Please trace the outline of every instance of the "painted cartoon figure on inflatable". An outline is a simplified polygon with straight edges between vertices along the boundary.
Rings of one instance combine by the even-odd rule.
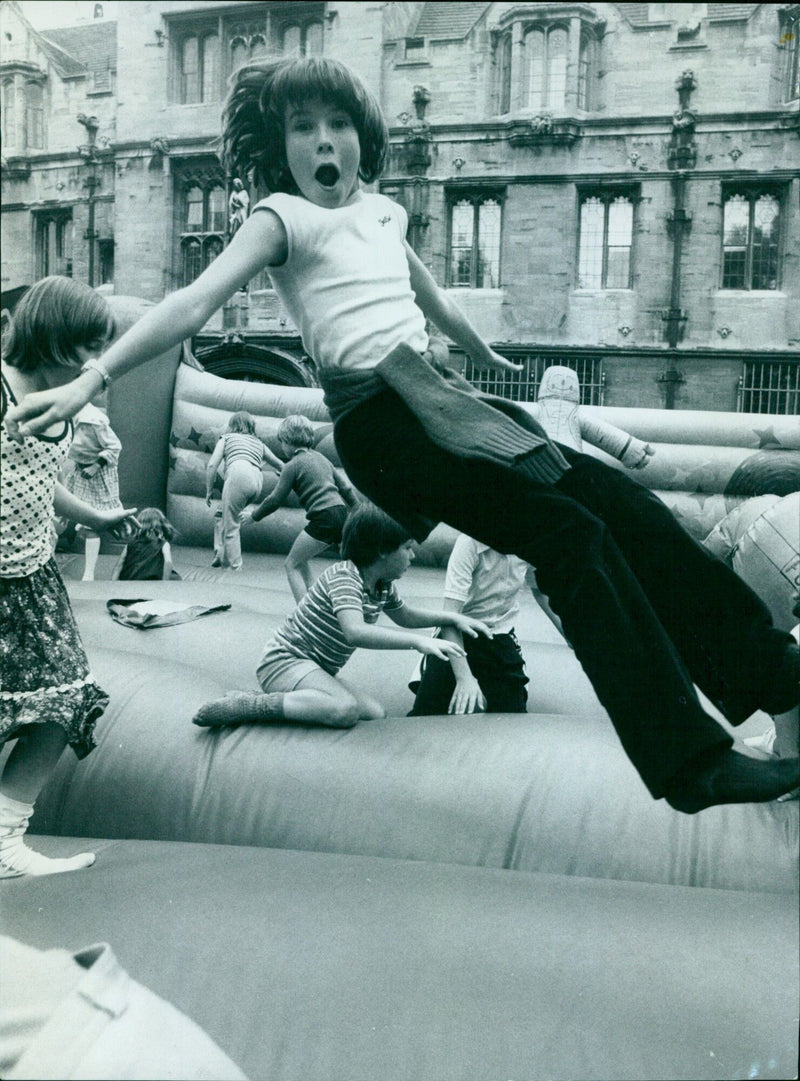
[[[591,418],[580,409],[580,388],[577,373],[567,366],[553,365],[545,369],[539,387],[535,416],[554,441],[581,451],[585,441],[605,451],[630,469],[641,469],[646,467],[654,452],[651,446],[607,422]]]

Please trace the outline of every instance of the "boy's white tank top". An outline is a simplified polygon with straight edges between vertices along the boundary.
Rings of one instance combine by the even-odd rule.
[[[424,315],[414,300],[404,242],[408,221],[405,209],[386,196],[359,191],[348,205],[335,209],[322,208],[299,196],[277,193],[258,203],[253,210],[274,210],[285,226],[289,252],[283,266],[267,268],[278,295],[301,334],[304,347],[320,369],[369,370],[401,342],[423,353],[428,343]]]

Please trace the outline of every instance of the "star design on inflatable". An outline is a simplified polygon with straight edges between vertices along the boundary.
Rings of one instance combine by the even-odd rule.
[[[191,427],[187,440],[188,442],[196,444],[199,447],[201,444],[201,440],[204,434]]]
[[[169,437],[169,444],[174,448],[178,448],[180,441],[177,435],[173,431]]]
[[[775,434],[774,429],[772,425],[764,429],[752,429],[759,440],[759,450],[768,447],[781,447],[781,442]]]
[[[171,452],[169,454],[169,459],[168,468],[174,470],[177,466],[177,455]]]

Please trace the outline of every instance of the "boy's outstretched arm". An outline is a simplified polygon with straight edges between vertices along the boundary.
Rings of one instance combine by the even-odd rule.
[[[116,378],[196,334],[210,317],[236,291],[267,265],[278,265],[286,259],[287,241],[284,225],[273,211],[254,213],[239,229],[231,242],[194,283],[171,294],[150,310],[102,354],[101,363],[110,378]],[[89,369],[70,382],[59,387],[27,395],[19,404],[8,410],[5,420],[9,436],[19,442],[27,435],[38,434],[54,423],[72,416],[102,389],[103,380],[98,371]]]
[[[443,628],[447,627],[456,629],[460,634],[467,634],[472,637],[476,637],[480,634],[490,638],[493,637],[491,629],[481,621],[461,614],[461,605],[450,606],[450,602],[445,600],[445,610],[429,610],[413,607],[405,604],[400,608],[385,612],[397,625],[405,628],[414,629],[437,626]]]
[[[273,512],[285,503],[292,489],[292,470],[284,466],[276,485],[270,494],[260,503],[247,513],[252,521],[259,521]]]
[[[411,287],[415,294],[417,303],[424,315],[467,353],[476,365],[504,371],[519,372],[523,366],[508,360],[497,353],[484,341],[457,305],[440,289],[435,280],[408,243],[404,242],[409,265]]]
[[[404,630],[398,630],[365,623],[362,612],[354,608],[339,610],[336,614],[346,640],[349,644],[357,647],[375,649],[414,649],[423,654],[434,655],[445,661],[449,661],[453,655],[463,654],[463,648],[442,640],[412,633]]]

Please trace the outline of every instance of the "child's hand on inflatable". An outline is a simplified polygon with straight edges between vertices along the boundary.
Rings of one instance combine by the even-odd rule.
[[[212,499],[212,495],[211,493],[207,493],[205,498],[205,502],[206,504],[209,508],[211,507]]]
[[[486,700],[476,679],[472,675],[458,681],[455,688],[448,707],[448,713],[460,715],[486,711]]]
[[[139,523],[135,517],[136,509],[102,510],[97,511],[98,519],[97,530],[106,533],[116,540],[125,543],[132,539],[139,527]]]
[[[253,517],[255,506],[251,504],[245,507],[241,514],[241,521],[244,525],[244,523],[250,523],[253,521]]]
[[[479,620],[473,618],[459,613],[451,613],[450,624],[461,632],[475,638],[482,635],[488,638],[493,638],[493,633],[488,625]]]

